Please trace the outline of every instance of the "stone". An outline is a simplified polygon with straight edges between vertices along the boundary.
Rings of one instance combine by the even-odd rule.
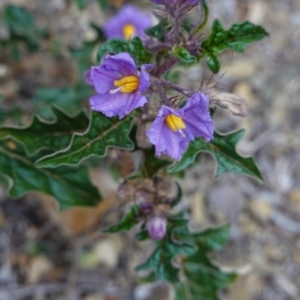
[[[229,79],[237,80],[235,79],[241,80],[249,78],[255,74],[256,72],[256,67],[252,61],[246,60],[245,58],[243,59],[239,59],[227,65],[224,65],[221,69],[220,74],[225,73],[226,73],[226,78],[231,78]]]
[[[112,269],[116,267],[118,263],[119,255],[118,247],[113,241],[109,239],[105,239],[100,241],[95,245],[94,250],[97,255],[98,259],[98,262],[103,264]]]
[[[291,190],[288,195],[288,198],[291,204],[299,207],[300,209],[300,188],[296,188],[292,190]]]
[[[251,1],[251,5],[249,5],[248,17],[246,19],[257,25],[263,24],[265,17],[266,14],[268,10],[268,4],[260,0],[254,0],[256,1]]]
[[[91,294],[85,297],[84,300],[104,300],[104,297],[100,294],[96,293],[98,294]]]
[[[234,86],[233,93],[238,95],[245,99],[247,105],[251,107],[255,106],[259,103],[257,98],[254,94],[252,90],[252,87],[245,81],[243,81],[238,83]]]
[[[259,199],[254,199],[256,200],[252,200],[248,203],[248,207],[250,211],[253,215],[255,217],[261,221],[263,222],[267,222],[270,219],[273,212],[273,209],[271,205],[263,200]]]
[[[242,209],[244,204],[245,197],[244,197],[237,185],[234,189],[228,185],[216,185],[208,192],[207,201],[208,211],[213,218],[218,222],[224,222],[235,217]]]
[[[0,78],[4,77],[7,73],[8,72],[8,68],[6,64],[0,64]]]
[[[261,230],[261,228],[254,222],[252,218],[251,218],[246,214],[241,214],[238,218],[238,223],[239,227],[244,234],[252,236],[259,233]]]
[[[206,224],[207,220],[206,215],[206,210],[204,196],[203,192],[197,191],[190,197],[191,208],[191,212],[192,218],[195,223],[199,225],[203,225]]]
[[[17,81],[9,81],[2,84],[1,83],[0,91],[0,95],[1,95],[5,98],[16,97],[18,95],[19,89],[19,85]]]
[[[38,256],[32,258],[28,268],[27,279],[29,284],[34,284],[40,281],[42,276],[43,276],[52,271],[53,267],[52,263],[50,262],[48,258],[42,255],[38,255]]]
[[[266,246],[264,250],[264,253],[267,258],[272,261],[277,261],[279,262],[284,260],[285,256],[284,249],[281,247],[277,245],[270,244]]]

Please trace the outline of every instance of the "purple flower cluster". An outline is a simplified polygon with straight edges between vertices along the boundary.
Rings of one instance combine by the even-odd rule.
[[[95,66],[86,71],[84,75],[84,79],[87,84],[93,87],[96,93],[90,99],[90,103],[92,110],[100,112],[108,117],[119,116],[120,119],[135,109],[143,106],[148,102],[145,94],[151,85],[150,76],[147,71],[153,68],[153,65],[145,64],[138,69],[133,58],[128,53],[124,52],[116,55],[107,55],[99,66]],[[209,98],[205,95],[201,93],[196,93],[188,99],[184,107],[176,109],[166,105],[161,106],[156,118],[150,128],[146,133],[150,142],[155,145],[156,151],[156,155],[167,154],[175,160],[179,160],[191,141],[198,137],[202,138],[208,142],[213,138],[213,132],[214,126],[209,113]],[[104,24],[104,32],[108,38],[120,38],[128,40],[135,36],[145,37],[144,30],[153,25],[151,15],[143,12],[131,5],[125,5],[118,13]],[[164,5],[172,10],[183,8],[187,9],[199,3],[202,0],[151,0],[157,4]]]
[[[150,87],[150,77],[146,70],[153,67],[150,64],[142,65],[139,72],[132,57],[127,53],[121,53],[116,55],[107,55],[100,66],[93,67],[85,73],[85,79],[87,83],[93,86],[97,94],[90,98],[90,102],[92,110],[98,111],[109,117],[118,115],[121,119],[133,110],[147,103],[147,99],[143,93]],[[197,137],[201,137],[208,142],[213,138],[213,123],[209,113],[209,100],[207,96],[201,93],[197,93],[188,99],[186,105],[182,108],[176,109],[163,105],[160,109],[151,127],[147,132],[150,142],[156,146],[156,155],[166,154],[170,156],[175,160],[179,160],[184,152],[187,148],[190,141]]]

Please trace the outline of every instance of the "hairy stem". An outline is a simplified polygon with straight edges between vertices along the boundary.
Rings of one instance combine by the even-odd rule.
[[[156,79],[156,83],[159,85],[161,85],[167,87],[176,91],[188,97],[189,97],[195,93],[194,91],[183,88],[180,86],[169,81],[162,79]]]

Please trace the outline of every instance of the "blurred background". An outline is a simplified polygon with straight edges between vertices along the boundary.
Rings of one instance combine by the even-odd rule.
[[[242,128],[246,129],[245,137],[238,145],[239,152],[246,156],[253,155],[266,180],[261,184],[250,178],[233,174],[225,174],[216,180],[213,179],[215,163],[210,155],[204,155],[199,166],[191,169],[182,183],[185,197],[183,204],[190,213],[193,226],[200,229],[229,221],[232,225],[230,241],[224,250],[212,255],[217,263],[223,265],[226,270],[235,269],[242,275],[231,288],[220,295],[220,299],[237,300],[300,300],[300,104],[299,97],[300,83],[300,0],[208,0],[210,11],[209,25],[217,17],[228,29],[232,24],[248,20],[265,28],[271,36],[248,47],[243,55],[227,52],[222,55],[222,68],[219,76],[215,76],[219,89],[236,93],[247,100],[248,114],[246,118],[233,117],[228,111],[218,110],[215,117],[217,130],[224,133]],[[0,300],[80,299],[89,300],[145,299],[170,300],[163,288],[157,287],[151,293],[149,286],[138,286],[134,267],[146,259],[152,242],[136,243],[134,233],[110,235],[102,234],[100,230],[119,219],[122,214],[115,194],[119,184],[105,167],[100,170],[91,170],[93,183],[100,189],[104,199],[97,208],[76,208],[62,212],[58,212],[55,202],[49,197],[33,193],[15,201],[8,198],[5,188],[0,188]],[[97,28],[124,3],[133,3],[145,10],[151,10],[148,1],[58,0],[0,0],[0,124],[29,124],[33,114],[37,113],[46,118],[51,119],[50,103],[54,103],[74,113],[79,105],[88,108],[88,97],[91,91],[81,80],[82,73],[93,63],[97,47],[103,39],[103,33]],[[198,86],[207,69],[204,63],[202,68],[196,67],[185,74],[184,84]],[[16,11],[7,11],[8,5],[22,6],[36,19]],[[200,13],[195,9],[194,16]]]

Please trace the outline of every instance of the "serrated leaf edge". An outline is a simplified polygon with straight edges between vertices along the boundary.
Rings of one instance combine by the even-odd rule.
[[[46,165],[40,164],[45,160],[50,158],[60,153],[63,153],[68,151],[71,147],[75,138],[75,136],[83,136],[87,133],[88,133],[92,125],[92,111],[91,113],[90,122],[89,126],[85,132],[81,133],[74,133],[72,137],[68,147],[64,149],[45,156],[36,161],[35,164],[38,168],[55,168],[64,165],[78,166],[83,161],[93,156],[104,157],[106,156],[108,149],[112,147],[115,148],[121,149],[132,150],[134,149],[134,143],[132,143],[132,147],[130,148],[126,148],[115,146],[116,145],[110,146],[106,146],[105,148],[105,152],[103,155],[91,154],[85,157],[79,161],[75,164],[66,163],[62,163],[56,166]],[[131,141],[130,137],[129,139],[129,134],[133,125],[133,117],[127,117],[132,119],[130,127],[128,131],[127,138]],[[111,128],[104,132],[104,136],[105,135],[118,126],[112,126]],[[80,150],[75,151],[74,153],[80,152],[82,149],[81,147]],[[92,143],[95,139],[90,142],[88,143]]]
[[[0,129],[10,129],[25,130],[29,128],[33,123],[35,118],[42,123],[46,124],[47,125],[55,125],[55,124],[58,120],[56,113],[56,111],[65,115],[70,118],[74,118],[78,117],[81,113],[83,113],[88,117],[87,113],[83,110],[82,110],[77,113],[73,115],[68,113],[60,107],[56,105],[51,105],[51,109],[53,109],[53,111],[55,118],[50,120],[44,119],[41,115],[37,114],[33,116],[30,124],[26,126],[22,127],[14,126],[15,125],[2,127]],[[33,156],[42,150],[47,149],[51,149],[51,148],[44,146],[37,148],[34,152],[30,153],[29,152],[25,144],[20,140],[14,137],[9,134],[8,134],[1,137],[0,136],[0,140],[4,140],[8,138],[20,144],[24,147],[25,151],[28,156]]]

